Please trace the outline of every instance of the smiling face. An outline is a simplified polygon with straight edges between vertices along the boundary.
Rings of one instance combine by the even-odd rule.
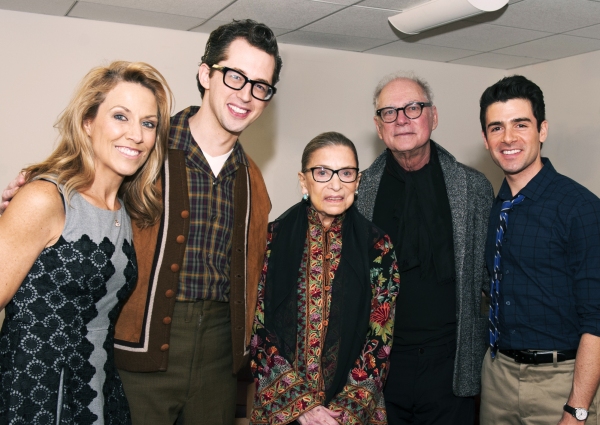
[[[235,90],[228,87],[223,83],[223,73],[214,69],[211,76],[211,69],[205,64],[201,64],[199,71],[199,81],[205,89],[202,106],[207,105],[213,118],[218,122],[221,128],[233,135],[237,136],[261,115],[269,102],[256,99],[251,94],[251,84],[247,83],[241,90]],[[249,44],[246,40],[239,38],[231,43],[227,50],[226,59],[216,64],[236,70],[251,80],[261,81],[271,84],[275,67],[275,60],[273,56]]]
[[[375,115],[374,119],[378,135],[393,154],[425,150],[432,132],[437,126],[438,120],[435,106],[423,108],[422,115],[416,119],[408,119],[403,112],[399,111],[397,119],[391,123],[385,123]],[[428,102],[426,95],[417,83],[409,79],[399,78],[386,85],[381,92],[377,101],[377,109],[388,107],[401,108],[412,102]]]
[[[307,171],[298,173],[303,195],[308,193],[311,204],[318,214],[324,227],[329,227],[334,218],[343,213],[353,204],[356,190],[360,180],[360,174],[357,180],[351,183],[342,183],[336,173],[329,182],[321,183],[315,181],[310,170]],[[320,166],[335,170],[346,168],[357,168],[357,163],[353,152],[349,147],[341,145],[334,145],[321,148],[313,152],[310,157],[307,165],[307,169]]]
[[[84,129],[90,138],[94,155],[95,175],[110,178],[122,179],[126,176],[132,175],[145,163],[155,144],[158,115],[157,103],[153,92],[139,84],[127,82],[120,82],[107,94],[105,100],[100,104],[95,119],[84,121]]]
[[[541,159],[541,147],[547,136],[547,121],[543,121],[538,132],[536,118],[534,117],[530,101],[523,99],[512,99],[505,102],[495,102],[488,107],[486,113],[486,131],[483,135],[485,146],[489,151],[493,161],[503,170],[514,195],[531,180],[543,167]]]

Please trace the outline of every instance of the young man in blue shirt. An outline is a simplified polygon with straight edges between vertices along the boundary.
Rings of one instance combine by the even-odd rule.
[[[486,246],[486,262],[491,278],[490,346],[482,368],[481,424],[567,424],[598,423],[598,384],[600,380],[600,200],[591,192],[571,179],[556,172],[549,159],[541,157],[541,149],[548,133],[543,94],[538,86],[524,77],[516,75],[503,79],[484,91],[480,101],[480,117],[484,142],[493,160],[504,172],[505,178],[492,208]]]

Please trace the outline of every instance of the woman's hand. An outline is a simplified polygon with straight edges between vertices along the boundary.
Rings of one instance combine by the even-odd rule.
[[[336,412],[332,410],[326,408],[322,406],[317,406],[298,417],[297,421],[302,425],[336,425],[340,424],[335,420],[341,415],[341,412]]]

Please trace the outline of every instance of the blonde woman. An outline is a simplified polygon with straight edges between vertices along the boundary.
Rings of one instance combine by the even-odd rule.
[[[131,217],[142,228],[152,225],[159,219],[162,209],[159,196],[153,184],[160,171],[166,149],[172,95],[166,81],[157,70],[146,64],[119,61],[90,71],[81,83],[70,103],[59,118],[56,126],[61,134],[58,146],[47,160],[23,170],[27,183],[20,189],[0,219],[0,309],[6,307],[6,316],[0,335],[0,423],[105,424],[131,423],[129,409],[119,376],[113,362],[113,341],[114,325],[121,306],[135,284],[138,269],[132,243]]]

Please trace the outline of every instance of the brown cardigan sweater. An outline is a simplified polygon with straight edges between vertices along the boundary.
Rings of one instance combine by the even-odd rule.
[[[159,223],[152,227],[144,229],[134,228],[134,245],[136,249],[138,264],[138,279],[136,288],[123,308],[116,325],[115,334],[115,361],[118,368],[133,372],[167,371],[170,336],[170,324],[174,309],[180,268],[183,261],[189,227],[189,204],[184,151],[170,149],[164,166],[161,181],[157,182],[162,192],[164,211]],[[234,217],[230,279],[231,284],[230,295],[231,323],[233,354],[233,372],[237,373],[245,364],[257,299],[257,287],[261,272],[265,246],[268,217],[271,205],[263,178],[256,164],[246,155],[250,167],[240,164],[236,176],[234,191]]]

